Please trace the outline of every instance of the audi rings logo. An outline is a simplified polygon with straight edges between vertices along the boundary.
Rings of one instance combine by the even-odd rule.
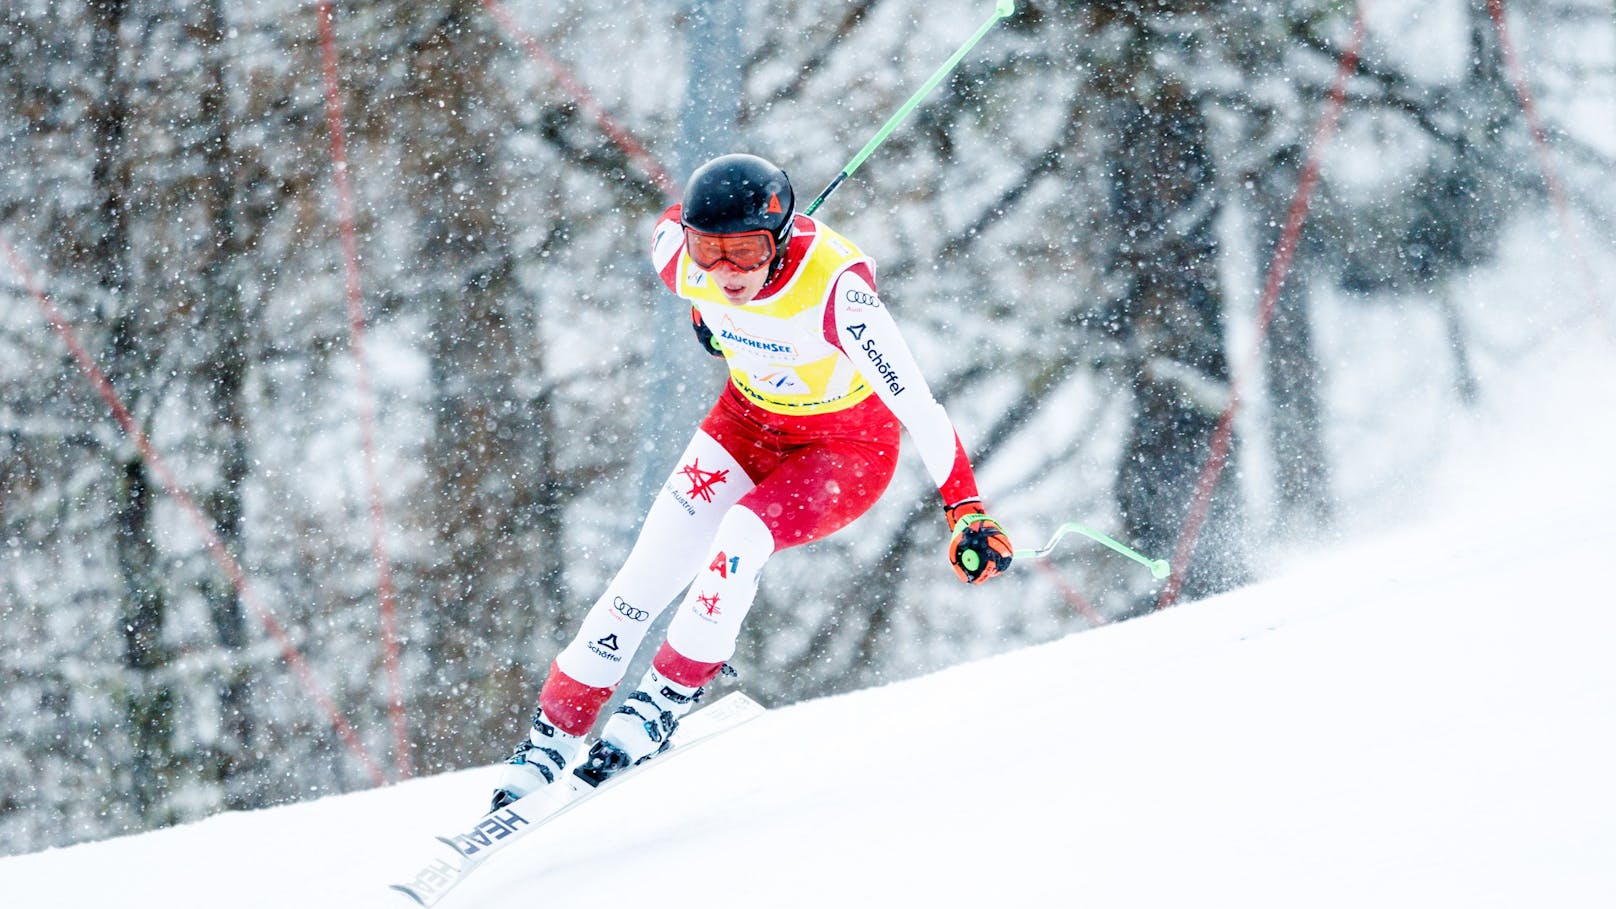
[[[639,622],[645,622],[650,616],[648,612],[634,607],[621,597],[615,597],[613,607],[618,614],[632,621]]]
[[[853,304],[874,307],[880,306],[880,298],[875,293],[853,289],[849,289],[844,292],[844,299],[848,302]]]

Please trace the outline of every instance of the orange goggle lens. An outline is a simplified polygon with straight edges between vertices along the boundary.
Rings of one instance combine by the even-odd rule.
[[[776,246],[773,236],[767,231],[761,230],[735,234],[709,234],[696,231],[687,227],[685,231],[686,249],[692,261],[702,270],[712,270],[722,261],[727,261],[738,270],[748,272],[762,268],[774,258]]]

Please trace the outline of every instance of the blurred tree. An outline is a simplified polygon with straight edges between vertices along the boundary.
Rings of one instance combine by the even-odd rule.
[[[426,315],[433,436],[425,451],[431,474],[427,519],[432,530],[431,560],[423,567],[428,612],[424,686],[417,699],[423,771],[443,770],[490,758],[489,745],[512,737],[511,708],[528,700],[534,667],[511,662],[512,643],[520,641],[524,610],[537,592],[561,590],[560,562],[549,545],[532,546],[532,538],[564,504],[547,408],[518,394],[519,368],[544,370],[543,335],[529,336],[526,362],[519,360],[510,309],[518,300],[512,232],[502,216],[504,142],[512,112],[501,97],[491,24],[473,1],[399,7],[399,20],[409,23],[407,81],[392,125],[404,164],[404,187],[417,216],[415,269],[410,277],[411,307]]]
[[[1229,402],[1229,366],[1224,352],[1223,296],[1218,275],[1216,227],[1220,189],[1213,175],[1205,115],[1176,78],[1138,71],[1108,83],[1113,165],[1109,212],[1115,243],[1110,268],[1121,291],[1104,321],[1131,352],[1135,408],[1114,488],[1129,536],[1151,552],[1172,552],[1187,519],[1219,419]],[[1184,574],[1183,596],[1197,598],[1230,589],[1249,579],[1243,548],[1244,528],[1238,483],[1238,448],[1232,445],[1199,541]],[[1156,59],[1146,40],[1126,56],[1142,63]]]
[[[154,344],[149,336],[153,302],[135,285],[131,224],[134,162],[129,151],[131,74],[126,70],[122,31],[141,27],[127,21],[128,5],[122,0],[97,0],[88,5],[90,37],[89,68],[94,81],[93,102],[87,117],[93,139],[92,189],[97,216],[93,219],[84,267],[97,276],[103,324],[110,327],[101,359],[112,386],[120,391],[131,414],[147,428],[153,401]],[[162,637],[168,608],[163,566],[155,541],[154,502],[158,492],[142,455],[130,441],[115,447],[110,479],[115,546],[122,587],[118,612],[125,643],[124,730],[128,737],[130,796],[140,817],[148,824],[163,824],[175,819],[166,803],[167,783],[180,764],[173,728],[174,696],[166,670],[170,657]]]
[[[231,106],[226,75],[231,52],[222,0],[205,0],[198,9],[199,22],[193,34],[200,47],[201,81],[196,122],[201,138],[195,146],[200,159],[197,199],[200,204],[198,302],[204,322],[197,341],[211,349],[200,374],[210,406],[205,445],[218,460],[218,468],[203,506],[225,547],[239,562],[245,559],[246,487],[251,471],[251,443],[246,388],[252,363],[258,359],[254,314],[245,304],[249,226],[241,199],[248,177],[244,159],[237,153],[234,135],[238,125]],[[217,641],[226,654],[219,662],[217,685],[220,736],[204,771],[222,783],[224,804],[233,809],[261,805],[262,788],[252,783],[254,713],[252,675],[243,653],[249,640],[241,594],[228,579],[217,572],[204,575],[202,583]]]

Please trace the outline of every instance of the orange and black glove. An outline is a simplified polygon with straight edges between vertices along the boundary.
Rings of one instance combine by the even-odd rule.
[[[967,583],[976,584],[1007,570],[1012,563],[1013,547],[1007,535],[997,522],[987,516],[978,500],[972,500],[944,507],[952,535],[949,547],[949,558],[958,576]]]
[[[724,353],[711,329],[707,326],[696,308],[692,307],[691,311],[692,327],[701,346],[710,355],[716,357],[723,357]]]

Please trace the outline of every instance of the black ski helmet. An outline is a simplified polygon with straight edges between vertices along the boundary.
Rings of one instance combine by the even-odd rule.
[[[769,161],[750,154],[729,154],[712,159],[696,169],[688,181],[683,199],[681,222],[684,226],[703,233],[729,234],[766,229],[774,237],[777,260],[785,254],[795,210],[793,189],[785,172]]]

